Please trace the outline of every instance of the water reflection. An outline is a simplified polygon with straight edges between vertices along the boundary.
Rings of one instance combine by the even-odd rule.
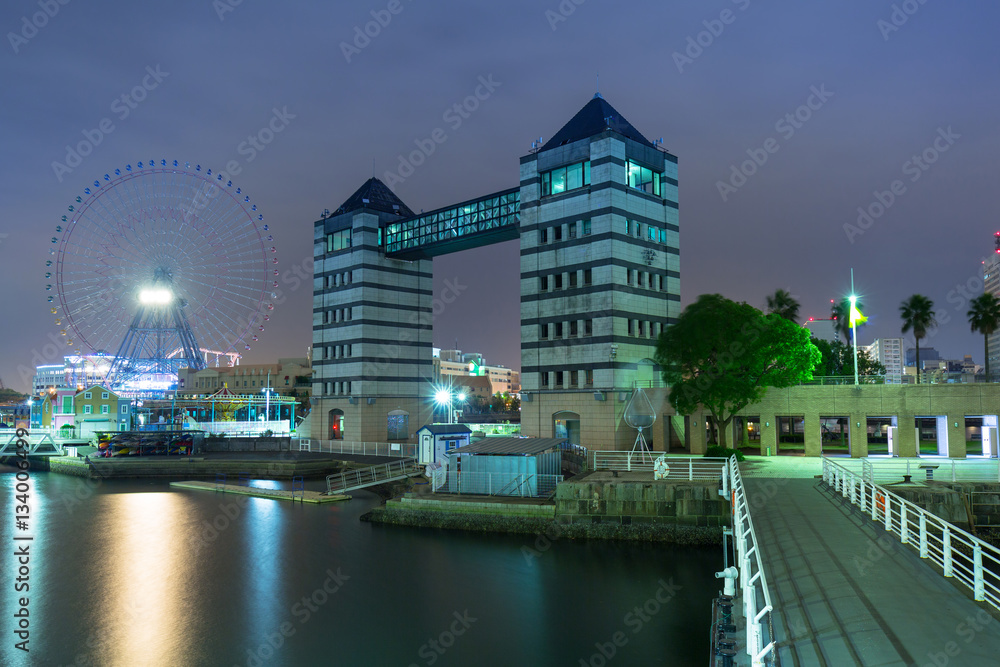
[[[184,584],[184,569],[196,566],[183,558],[183,543],[176,519],[183,505],[179,496],[171,493],[132,493],[102,496],[100,505],[107,518],[104,551],[92,554],[91,568],[109,594],[108,603],[98,621],[103,630],[98,636],[110,638],[104,645],[114,665],[148,665],[152,667],[190,664],[189,645],[184,639],[184,627],[189,622],[186,596],[189,592]]]

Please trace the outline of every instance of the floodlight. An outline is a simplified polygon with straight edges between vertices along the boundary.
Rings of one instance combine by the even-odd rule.
[[[446,405],[450,404],[451,400],[451,392],[444,389],[439,389],[435,394],[435,400],[438,404],[442,405]]]
[[[165,305],[171,302],[173,296],[170,290],[161,288],[141,289],[139,296],[139,301],[144,304],[149,305]]]
[[[457,397],[460,402],[466,400],[466,394],[464,393],[459,393]]]

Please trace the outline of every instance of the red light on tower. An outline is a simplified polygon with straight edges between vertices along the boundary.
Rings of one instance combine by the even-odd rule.
[[[995,233],[995,251],[996,253],[1000,253],[1000,231],[999,231]]]

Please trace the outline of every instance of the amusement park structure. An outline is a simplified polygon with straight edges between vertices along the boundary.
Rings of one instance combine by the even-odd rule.
[[[102,384],[118,392],[165,391],[176,385],[177,370],[182,368],[205,369],[211,354],[234,365],[263,331],[273,309],[278,271],[274,241],[251,199],[223,175],[192,164],[153,160],[125,166],[94,181],[61,218],[46,267],[46,286],[51,312],[68,346],[75,354],[103,356],[112,360]]]

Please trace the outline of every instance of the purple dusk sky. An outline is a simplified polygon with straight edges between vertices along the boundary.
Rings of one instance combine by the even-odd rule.
[[[859,338],[900,335],[899,302],[916,292],[933,299],[943,324],[925,343],[951,359],[968,353],[982,363],[982,338],[969,332],[966,299],[981,290],[980,260],[992,251],[992,234],[1000,227],[994,197],[1000,130],[996,3],[868,0],[766,2],[755,0],[496,2],[190,0],[163,2],[7,0],[0,9],[2,172],[0,179],[0,269],[6,297],[0,324],[0,377],[7,386],[26,391],[34,363],[51,363],[70,350],[46,344],[59,332],[45,302],[44,265],[59,218],[88,183],[118,167],[155,156],[222,168],[234,160],[241,172],[234,179],[260,207],[276,238],[283,276],[281,302],[247,363],[304,355],[311,342],[311,283],[291,279],[311,259],[313,222],[325,208],[335,209],[374,172],[382,179],[438,127],[447,139],[394,190],[413,210],[428,210],[517,185],[519,159],[539,136],[549,138],[592,97],[598,71],[602,95],[651,141],[659,137],[680,162],[682,303],[712,291],[762,307],[767,294],[784,287],[801,301],[801,316],[827,317],[830,299],[848,294],[851,267],[869,319]],[[489,362],[519,367],[518,244],[509,242],[434,260],[436,294],[448,280],[468,287],[435,321],[434,345],[483,352]],[[476,110],[461,118],[448,111],[475,91],[482,76],[496,85]],[[288,115],[288,125],[258,150],[245,143],[267,125],[277,108]],[[89,154],[67,172],[67,149],[87,140],[109,118]],[[141,103],[121,100],[145,80],[148,88]],[[873,214],[859,225],[859,207]]]

